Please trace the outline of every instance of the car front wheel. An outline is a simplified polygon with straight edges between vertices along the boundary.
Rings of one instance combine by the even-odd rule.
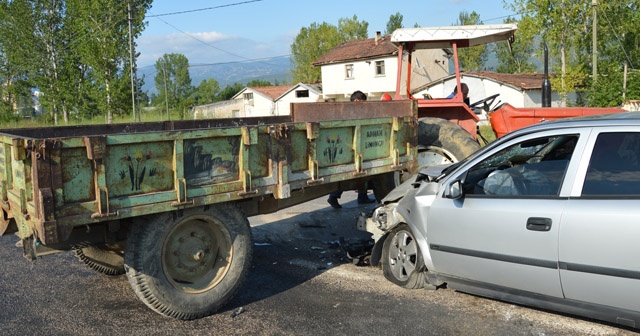
[[[425,268],[420,249],[410,228],[405,224],[401,224],[394,228],[384,242],[382,254],[382,267],[385,278],[399,286],[410,289],[424,288],[425,282]]]

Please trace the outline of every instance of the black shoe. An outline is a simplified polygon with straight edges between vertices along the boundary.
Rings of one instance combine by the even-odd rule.
[[[337,198],[333,197],[329,197],[327,201],[334,209],[339,209],[343,207],[339,204],[339,203]]]
[[[357,199],[358,204],[369,204],[375,202],[375,200],[373,199],[368,198],[368,196],[366,196],[361,198],[359,196],[358,201]]]

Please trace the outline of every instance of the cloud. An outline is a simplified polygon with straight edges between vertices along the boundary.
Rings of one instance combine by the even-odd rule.
[[[236,37],[216,32],[198,32],[194,33],[174,33],[163,35],[143,35],[137,41],[137,51],[141,54],[137,61],[140,66],[152,64],[164,54],[173,53],[181,53],[188,57],[195,51],[206,48],[214,50],[216,45],[222,42],[232,40]]]
[[[139,67],[152,66],[162,55],[170,53],[179,53],[185,55],[191,64],[205,64],[244,61],[284,55],[288,55],[291,41],[285,38],[269,42],[257,42],[251,39],[214,32],[199,32],[197,33],[175,33],[164,35],[141,36],[137,41],[137,51],[141,53],[137,62]]]

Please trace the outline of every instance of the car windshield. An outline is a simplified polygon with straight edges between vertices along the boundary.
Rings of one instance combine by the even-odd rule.
[[[533,196],[554,195],[558,193],[565,170],[571,157],[578,138],[578,135],[562,135],[526,140],[506,148],[492,155],[468,170],[463,185],[464,192],[467,194],[503,196],[516,195],[528,195]]]

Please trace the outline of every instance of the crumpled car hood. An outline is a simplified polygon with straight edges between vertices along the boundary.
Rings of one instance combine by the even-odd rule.
[[[432,182],[436,178],[442,175],[443,170],[450,166],[452,164],[445,164],[441,165],[437,165],[425,168],[420,171],[409,178],[404,182],[395,188],[386,196],[382,199],[381,203],[384,204],[395,202],[404,197],[407,193],[409,191],[419,187],[421,181],[427,180]]]

